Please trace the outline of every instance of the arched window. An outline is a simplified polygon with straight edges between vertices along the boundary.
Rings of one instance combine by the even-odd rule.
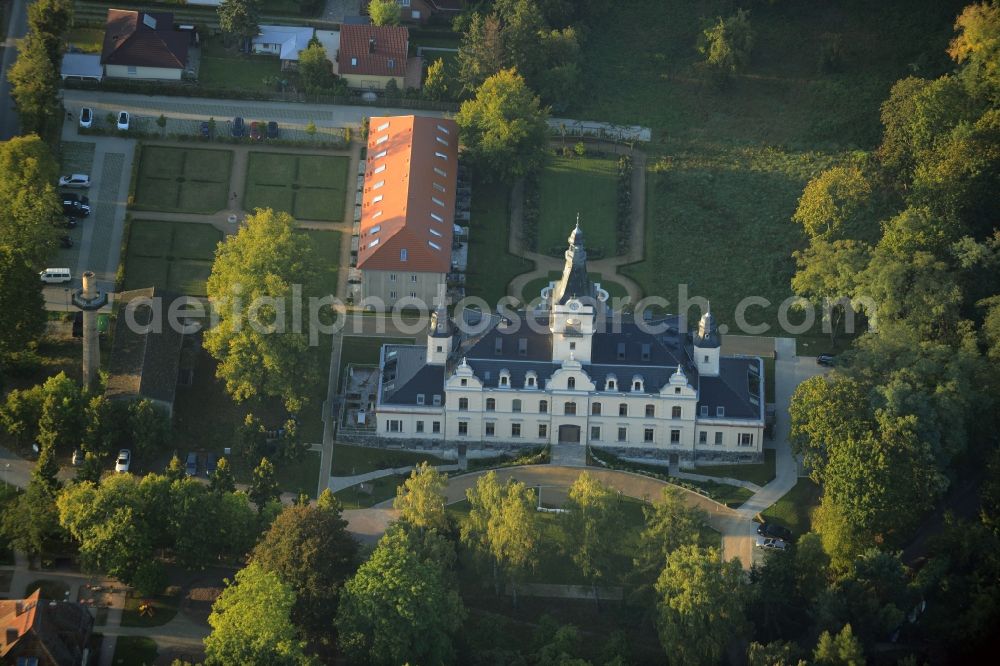
[[[486,403],[486,411],[495,411],[496,406],[496,402],[494,398],[487,398]]]
[[[575,382],[575,378],[571,377],[567,379],[567,387],[570,391],[571,390],[575,389],[576,384]]]
[[[576,415],[576,402],[566,402],[564,406],[564,415]]]

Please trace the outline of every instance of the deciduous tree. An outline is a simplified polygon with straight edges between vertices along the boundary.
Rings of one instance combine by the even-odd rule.
[[[277,666],[296,666],[313,662],[304,653],[305,644],[300,638],[291,617],[296,594],[276,573],[267,571],[255,562],[236,573],[235,581],[229,583],[213,606],[208,619],[212,632],[205,639],[206,666],[228,666],[232,664],[273,664]]]
[[[334,81],[331,64],[325,49],[319,41],[314,38],[304,50],[300,52],[298,70],[300,80],[307,93],[313,94],[323,92],[333,87]]]
[[[735,14],[725,18],[718,16],[713,24],[703,30],[699,41],[698,50],[705,58],[705,63],[711,73],[720,81],[726,80],[743,71],[749,63],[755,36],[750,24],[749,11],[740,9]]]
[[[448,524],[445,509],[445,495],[446,477],[424,461],[412,471],[410,477],[397,489],[397,493],[393,506],[401,512],[400,519],[421,530],[432,529],[444,532]]]
[[[835,637],[828,632],[823,632],[813,654],[813,660],[819,666],[862,666],[867,663],[863,649],[860,643],[853,635],[851,625],[847,624]]]
[[[46,42],[36,35],[30,34],[19,43],[17,59],[8,71],[8,80],[11,85],[11,93],[19,114],[23,131],[30,133],[42,133],[57,113],[57,98],[59,83],[59,73],[48,52]]]
[[[802,225],[808,236],[815,238],[833,239],[847,237],[856,239],[860,235],[870,236],[877,228],[875,220],[865,215],[872,196],[872,188],[862,171],[856,167],[838,166],[825,171],[809,181],[804,190],[792,219]]]
[[[378,26],[394,26],[399,25],[401,18],[401,8],[397,0],[371,0],[368,4],[368,13],[373,25]]]
[[[257,35],[259,30],[260,0],[222,0],[218,7],[219,26],[227,36],[232,37],[250,38]]]
[[[503,70],[487,79],[477,91],[474,99],[465,101],[456,117],[468,154],[486,173],[508,182],[533,172],[541,167],[545,159],[548,134],[547,123],[548,111],[542,108],[538,99],[525,84],[524,79],[513,69]]]
[[[261,459],[257,467],[253,470],[248,495],[251,501],[258,507],[258,511],[262,511],[267,503],[280,497],[274,465],[266,457]]]
[[[295,231],[293,219],[287,214],[258,209],[255,213],[248,215],[242,228],[218,247],[206,289],[219,316],[219,323],[204,333],[205,348],[219,361],[217,376],[226,382],[227,391],[238,401],[270,396],[282,398],[289,411],[296,412],[302,405],[318,378],[314,348],[309,346],[308,333],[294,327],[293,301],[319,295],[318,278],[320,273],[318,261],[307,236]]]
[[[599,604],[598,585],[610,573],[621,527],[617,496],[615,492],[584,471],[570,487],[566,504],[565,522],[571,559],[591,585],[595,596],[595,602]]]

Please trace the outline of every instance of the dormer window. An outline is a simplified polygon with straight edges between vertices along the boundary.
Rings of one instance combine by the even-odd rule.
[[[703,417],[708,417],[709,409],[707,405],[701,405],[700,408],[700,416]]]
[[[500,387],[505,388],[510,388],[510,373],[506,370],[502,370],[499,377],[499,383]]]
[[[573,390],[576,388],[576,384],[574,376],[567,379],[567,387],[569,390]]]
[[[441,404],[441,395],[439,394],[434,394],[433,397],[433,405],[436,406],[440,406]]]
[[[425,395],[421,393],[422,394],[417,394],[416,399],[416,404],[419,405],[424,405],[425,403]]]
[[[537,384],[537,379],[535,374],[533,371],[529,371],[526,375],[525,380],[525,388],[536,388]]]
[[[632,378],[632,392],[642,392],[644,389],[643,383],[644,385],[643,379],[637,376]]]
[[[408,250],[404,248],[400,250],[400,261],[405,263],[408,259]]]
[[[722,406],[718,406],[716,410],[716,416],[720,418],[725,416],[725,408]]]
[[[356,67],[358,63],[358,61],[356,57],[352,57],[351,60],[351,65],[352,67]]]
[[[606,379],[605,391],[609,392],[613,392],[617,391],[617,379],[613,376],[608,376]]]

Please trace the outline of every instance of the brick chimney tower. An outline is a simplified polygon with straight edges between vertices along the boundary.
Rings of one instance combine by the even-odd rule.
[[[83,385],[88,389],[93,388],[96,381],[100,363],[99,336],[97,328],[97,313],[108,301],[107,294],[100,292],[96,287],[96,280],[93,271],[85,271],[82,276],[82,289],[75,291],[72,297],[73,304],[83,312]]]

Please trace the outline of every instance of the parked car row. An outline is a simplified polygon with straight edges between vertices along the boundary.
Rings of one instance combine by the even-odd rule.
[[[185,472],[187,476],[197,476],[202,469],[206,477],[211,477],[217,469],[218,463],[218,456],[213,452],[209,452],[203,455],[196,452],[189,452],[186,458]],[[131,449],[121,449],[115,458],[114,471],[118,473],[126,473],[130,471],[132,459]],[[72,465],[77,466],[83,463],[83,453],[78,449],[73,451],[71,459]]]
[[[756,529],[757,536],[755,542],[755,547],[767,550],[785,551],[790,547],[792,536],[791,531],[779,524],[765,522],[758,525]]]
[[[244,118],[240,117],[235,117],[231,123],[231,134],[233,138],[240,138],[248,135],[252,140],[257,141],[261,140],[266,137],[268,139],[277,139],[279,136],[279,129],[278,124],[274,121],[270,121],[266,123],[262,121],[252,121],[249,126],[249,134]],[[203,123],[203,130],[204,130],[207,123]],[[205,130],[201,135],[206,136]]]
[[[94,114],[93,109],[86,107],[82,107],[80,111],[79,120],[79,126],[82,128],[90,128],[93,126]],[[130,115],[128,111],[120,110],[115,117],[116,126],[119,131],[127,131],[130,127]]]

